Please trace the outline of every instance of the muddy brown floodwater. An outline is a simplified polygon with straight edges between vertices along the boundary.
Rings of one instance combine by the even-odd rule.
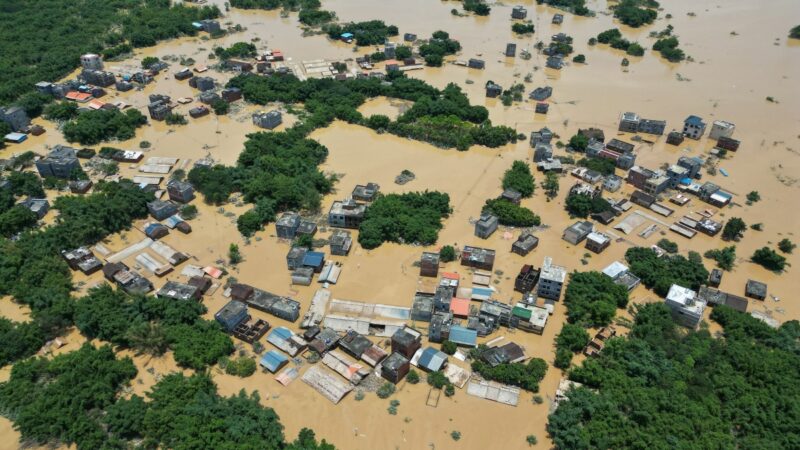
[[[672,65],[650,50],[642,57],[630,57],[630,67],[619,65],[625,54],[602,45],[587,46],[587,39],[619,24],[608,14],[606,1],[589,1],[598,17],[584,18],[566,14],[562,26],[549,23],[556,10],[523,0],[537,31],[531,38],[511,35],[510,4],[494,4],[490,17],[454,17],[449,11],[460,3],[431,0],[324,0],[323,8],[335,11],[342,21],[380,19],[423,37],[442,28],[463,44],[458,59],[485,58],[486,71],[448,65],[408,73],[441,88],[452,82],[464,88],[473,103],[487,106],[493,123],[511,126],[524,134],[547,125],[565,141],[581,127],[601,127],[609,138],[617,135],[618,115],[625,110],[668,122],[667,130],[681,127],[684,117],[696,113],[708,123],[718,119],[734,122],[741,149],[720,162],[730,175],[703,176],[736,194],[735,205],[716,212],[715,219],[742,217],[747,224],[764,223],[764,232],[748,230],[737,248],[737,267],[724,275],[721,289],[740,294],[747,278],[762,280],[779,300],[752,301],[749,309],[765,311],[780,322],[800,318],[793,267],[779,276],[747,261],[755,249],[787,237],[797,242],[794,231],[800,221],[800,88],[800,45],[785,38],[800,13],[797,0],[773,0],[766,6],[750,0],[711,1],[669,0],[654,25],[636,29],[621,27],[624,36],[649,48],[654,41],[648,33],[672,25],[691,61]],[[418,281],[416,263],[422,250],[436,250],[443,244],[484,246],[498,250],[493,285],[504,302],[520,296],[513,293],[513,278],[524,262],[540,266],[545,255],[571,270],[597,270],[622,257],[631,245],[652,245],[663,236],[678,242],[682,252],[724,247],[722,240],[699,235],[690,241],[664,229],[645,239],[632,232],[583,264],[585,248],[568,245],[560,234],[572,222],[563,209],[564,197],[575,179],[563,174],[559,196],[550,202],[540,191],[522,202],[543,218],[539,247],[525,259],[508,251],[519,230],[503,229],[484,242],[474,237],[470,219],[477,217],[485,199],[499,195],[501,176],[515,159],[530,160],[532,153],[526,140],[498,149],[475,147],[466,152],[447,150],[338,122],[311,135],[331,150],[322,170],[342,175],[335,192],[324,199],[322,212],[336,199],[347,196],[357,183],[378,182],[385,193],[430,189],[449,193],[454,210],[433,248],[387,244],[369,252],[356,245],[349,257],[332,257],[344,265],[340,282],[331,288],[334,298],[410,306]],[[263,403],[277,410],[290,438],[306,425],[341,449],[526,448],[525,436],[535,434],[542,449],[551,445],[545,430],[547,414],[562,371],[553,368],[553,341],[565,319],[564,305],[558,304],[542,336],[502,329],[489,338],[500,336],[524,346],[529,356],[544,358],[551,366],[540,386],[544,404],[534,404],[531,393],[524,393],[517,408],[471,397],[462,391],[432,407],[426,406],[428,385],[401,383],[394,397],[400,401],[397,416],[387,413],[388,401],[369,394],[360,402],[352,394],[335,406],[298,380],[285,388],[263,372],[242,380],[211,370],[222,394],[231,395],[242,389],[259,391]],[[229,243],[239,243],[245,261],[230,271],[239,281],[300,300],[306,309],[317,286],[292,287],[284,259],[290,243],[277,241],[273,224],[246,244],[237,231],[234,218],[249,206],[229,204],[220,209],[195,201],[200,211],[190,235],[169,234],[163,241],[193,256],[192,264],[207,265],[225,257]],[[142,50],[129,60],[106,64],[112,71],[137,66],[142,57],[177,55],[195,58],[198,65],[215,63],[207,57],[214,46],[255,39],[259,48],[281,48],[293,64],[312,59],[344,59],[372,51],[329,41],[324,35],[304,36],[294,13],[282,18],[279,12],[231,10],[223,20],[246,27],[245,31],[216,40],[185,37]],[[152,143],[145,156],[178,156],[180,166],[208,156],[224,164],[234,164],[248,133],[259,131],[250,121],[250,113],[262,108],[237,102],[228,117],[208,116],[177,128],[153,121],[130,140],[111,145],[134,150],[143,139]],[[563,31],[574,37],[575,54],[586,54],[587,64],[570,64],[559,72],[544,68],[544,57],[535,53],[531,60],[503,57],[506,42],[518,43],[518,52]],[[483,85],[490,79],[506,87],[523,81],[527,91],[547,84],[554,88],[549,115],[534,115],[531,100],[508,106],[484,97]],[[706,139],[666,147],[664,135],[651,144],[637,142],[638,164],[655,169],[682,156],[707,155],[713,144]],[[175,98],[195,95],[187,84],[172,79],[177,64],[142,91],[110,94],[106,101],[122,100],[142,110],[150,93],[165,93]],[[157,358],[134,357],[140,372],[125,395],[145,393],[164,374],[178,370],[170,354]],[[0,152],[0,158],[28,150],[44,153],[47,147],[65,142],[54,124],[38,119],[49,132]],[[379,98],[362,105],[361,113],[397,116],[409,103]],[[128,232],[110,237],[105,244],[114,252],[142,238],[140,221]],[[15,320],[29,320],[29,311],[6,298],[0,299],[0,313]],[[0,448],[16,448],[19,435],[4,418],[0,422]],[[209,317],[227,301],[220,290],[205,298]],[[392,181],[402,169],[414,171],[417,179],[401,187]],[[89,277],[76,276],[80,293],[103,279],[99,273]],[[639,286],[631,295],[634,302],[659,301],[652,293]],[[60,352],[74,350],[85,340],[73,330]],[[673,215],[708,209],[708,205],[693,200]],[[457,272],[469,286],[469,272],[452,262],[442,269]],[[745,194],[757,189],[763,200],[746,206]],[[211,70],[210,75],[222,83],[232,75]],[[297,326],[254,312],[274,325]],[[178,270],[155,283],[182,279]],[[122,165],[122,175],[136,175],[134,167]],[[460,430],[462,439],[455,444],[449,433]],[[628,185],[612,198],[632,193]],[[8,379],[10,368],[2,369],[0,380]],[[800,262],[795,254],[787,257],[795,267]],[[193,104],[178,107],[184,115]]]

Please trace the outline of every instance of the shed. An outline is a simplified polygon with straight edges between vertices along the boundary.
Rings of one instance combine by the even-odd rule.
[[[260,361],[260,365],[271,372],[271,373],[275,373],[288,363],[288,358],[283,355],[279,352],[275,350],[268,350],[262,357]]]
[[[454,325],[450,327],[449,340],[459,345],[473,347],[477,347],[477,331],[470,329],[458,325]]]
[[[429,372],[441,371],[447,364],[448,356],[443,352],[432,347],[428,347],[422,351],[422,352],[417,363],[418,367]]]

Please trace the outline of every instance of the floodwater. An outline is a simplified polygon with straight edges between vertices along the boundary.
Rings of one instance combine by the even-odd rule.
[[[381,18],[423,38],[442,28],[464,46],[457,59],[476,57],[486,60],[486,71],[452,65],[408,72],[441,88],[452,81],[463,88],[473,103],[487,106],[493,123],[511,126],[526,134],[547,125],[565,142],[579,129],[591,126],[605,130],[607,140],[615,136],[620,112],[634,111],[647,118],[667,120],[668,130],[681,127],[683,118],[694,113],[709,122],[720,119],[735,123],[741,149],[719,163],[730,175],[702,176],[736,195],[736,205],[716,211],[717,221],[739,216],[747,223],[764,223],[764,231],[748,230],[737,248],[737,267],[724,275],[721,289],[740,295],[749,277],[769,283],[769,293],[781,300],[752,301],[749,309],[765,311],[781,322],[800,318],[800,306],[791,294],[797,287],[792,268],[779,276],[747,261],[754,250],[787,237],[798,242],[794,229],[800,218],[798,196],[800,165],[800,45],[785,38],[800,10],[793,0],[775,0],[767,7],[745,1],[669,1],[656,24],[638,30],[621,27],[624,35],[648,48],[655,41],[647,35],[671,24],[692,61],[670,64],[649,50],[624,69],[619,63],[625,55],[604,45],[588,47],[587,40],[601,31],[617,26],[602,1],[589,2],[599,16],[587,19],[566,14],[563,26],[549,24],[555,10],[524,0],[537,31],[532,37],[517,38],[510,32],[510,4],[495,4],[489,17],[455,17],[449,12],[458,2],[347,0],[327,0],[322,7],[336,12],[342,21]],[[344,266],[339,283],[331,288],[334,298],[410,306],[419,278],[415,264],[422,251],[445,245],[475,245],[498,250],[493,285],[502,301],[520,298],[513,291],[513,279],[524,262],[540,266],[545,255],[571,270],[599,270],[622,257],[631,245],[651,245],[664,236],[678,243],[682,251],[704,251],[729,244],[700,234],[690,241],[669,231],[663,225],[647,239],[637,236],[645,224],[629,235],[597,225],[621,237],[600,255],[585,256],[586,250],[561,241],[562,230],[573,222],[563,210],[564,197],[575,179],[564,173],[559,195],[549,202],[540,190],[522,203],[542,217],[539,247],[525,258],[508,252],[520,230],[502,229],[485,242],[473,236],[471,220],[477,217],[485,200],[500,195],[502,173],[517,159],[530,161],[531,151],[526,140],[497,150],[475,147],[466,152],[442,149],[337,121],[310,136],[328,147],[331,154],[321,170],[342,175],[334,193],[323,200],[322,212],[360,183],[377,182],[384,193],[431,189],[449,193],[453,209],[435,246],[428,248],[387,244],[369,252],[356,245],[349,257],[332,257]],[[369,394],[360,402],[351,394],[338,405],[330,404],[299,379],[286,388],[262,372],[244,380],[211,370],[222,394],[258,390],[264,404],[276,409],[290,439],[304,426],[312,427],[319,436],[343,449],[524,448],[526,435],[535,434],[542,449],[551,445],[545,430],[546,416],[562,371],[551,366],[539,389],[545,403],[534,404],[531,393],[522,394],[517,408],[475,398],[459,390],[453,398],[441,397],[437,407],[426,406],[428,386],[401,383],[394,397],[400,401],[396,417],[385,411],[390,402]],[[200,212],[190,235],[171,233],[163,241],[193,257],[188,263],[205,266],[225,260],[229,243],[239,243],[245,261],[228,271],[239,281],[301,301],[305,309],[318,286],[292,286],[284,260],[290,243],[277,241],[273,224],[246,243],[236,231],[235,218],[250,206],[231,203],[219,209],[195,200]],[[198,38],[177,39],[137,53],[135,58],[106,65],[112,70],[136,66],[143,56],[181,55],[208,65],[213,46],[254,39],[259,49],[280,48],[287,56],[288,66],[315,59],[344,59],[374,51],[329,41],[324,35],[304,36],[293,13],[284,18],[277,12],[231,10],[224,19],[247,30],[218,40]],[[261,108],[237,101],[229,118],[211,115],[178,127],[152,121],[131,140],[110,145],[135,150],[144,139],[152,144],[144,156],[180,157],[179,167],[208,156],[223,164],[234,164],[248,133],[259,131],[250,121],[250,113]],[[573,35],[575,52],[585,54],[588,64],[571,64],[560,71],[544,69],[544,57],[536,54],[529,60],[502,56],[506,42],[517,42],[518,52],[560,31]],[[490,79],[505,87],[524,82],[527,91],[546,84],[554,87],[549,115],[534,115],[531,100],[504,107],[499,101],[484,98],[483,85]],[[680,147],[665,146],[664,135],[651,144],[637,142],[638,163],[651,169],[675,161],[680,156],[707,156],[711,142],[686,140]],[[524,346],[529,356],[554,360],[553,340],[565,318],[564,306],[558,304],[542,336],[503,329],[494,334]],[[146,106],[148,93],[166,93],[175,99],[196,94],[187,84],[172,79],[177,63],[144,90],[109,95],[106,101],[122,100],[140,109]],[[177,369],[169,353],[161,358],[135,357],[140,372],[129,391],[142,395],[164,374]],[[40,119],[48,133],[0,151],[0,158],[30,149],[41,153],[64,140],[53,124]],[[408,104],[378,97],[362,105],[360,112],[396,117]],[[114,252],[143,238],[141,221],[130,231],[109,238],[106,246]],[[684,214],[710,208],[694,199],[669,218],[649,214],[669,225]],[[27,320],[27,310],[0,299],[0,312],[16,320]],[[209,317],[226,302],[221,288],[204,299]],[[1,420],[0,432],[12,449],[18,437],[7,420]],[[655,295],[639,286],[631,295],[634,302],[658,301]],[[99,273],[89,277],[75,276],[81,292],[103,279]],[[460,273],[465,287],[470,285],[470,272],[453,262],[441,269]],[[404,186],[393,184],[394,177],[406,168],[417,178]],[[162,280],[151,278],[158,289],[167,279],[181,280],[180,267]],[[762,201],[746,206],[745,194],[759,190]],[[73,349],[84,340],[72,331],[65,349]],[[222,83],[232,75],[212,69],[209,74]],[[273,324],[297,328],[276,318],[253,312]],[[136,168],[123,164],[120,171],[128,177],[137,173]],[[613,198],[629,195],[633,189],[625,185]],[[451,430],[463,435],[457,444],[450,438]],[[796,267],[800,262],[795,253],[787,258]],[[178,107],[185,115],[192,104]]]

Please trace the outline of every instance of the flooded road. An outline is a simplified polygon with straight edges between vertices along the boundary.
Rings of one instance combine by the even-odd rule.
[[[607,139],[617,136],[618,114],[631,110],[646,118],[667,120],[667,131],[681,128],[683,119],[690,114],[734,123],[742,147],[720,163],[729,175],[702,176],[736,195],[736,205],[717,211],[716,221],[739,216],[748,224],[764,223],[764,231],[748,230],[737,248],[737,267],[722,278],[721,290],[741,295],[747,278],[763,281],[780,300],[752,301],[749,309],[765,311],[781,322],[800,318],[795,272],[800,259],[790,254],[788,273],[777,275],[747,261],[754,250],[785,238],[800,240],[795,230],[800,220],[800,44],[785,39],[800,11],[796,0],[774,0],[766,7],[750,1],[669,1],[655,24],[638,29],[620,27],[624,36],[650,49],[654,40],[647,35],[672,25],[691,61],[670,64],[650,50],[621,67],[623,53],[603,45],[587,46],[587,39],[618,25],[606,11],[605,1],[588,2],[598,17],[584,18],[566,14],[562,26],[549,23],[556,10],[521,0],[537,30],[533,36],[521,38],[511,35],[510,4],[495,4],[489,17],[454,17],[449,11],[461,3],[420,0],[324,0],[322,8],[335,11],[341,21],[382,19],[406,31],[425,37],[442,28],[463,44],[457,59],[476,57],[486,60],[486,71],[451,65],[408,72],[440,88],[453,81],[464,89],[473,103],[487,106],[493,123],[507,125],[525,134],[547,125],[564,143],[581,127],[603,128]],[[453,213],[446,221],[437,245],[427,248],[386,244],[370,252],[356,245],[349,257],[332,257],[344,265],[340,283],[331,288],[334,298],[410,306],[418,281],[417,262],[422,251],[438,249],[442,245],[475,245],[498,250],[493,284],[503,302],[520,298],[513,291],[513,279],[524,262],[540,266],[545,255],[570,271],[599,270],[622,256],[633,245],[651,245],[663,237],[676,241],[682,252],[720,248],[730,244],[700,234],[690,241],[661,228],[647,239],[610,230],[623,238],[599,255],[586,256],[583,246],[572,246],[561,239],[562,230],[573,222],[563,210],[564,197],[576,179],[564,173],[558,197],[549,202],[538,187],[544,176],[537,173],[537,194],[522,203],[542,217],[539,247],[525,258],[508,252],[520,230],[501,229],[486,241],[474,237],[470,220],[477,217],[486,199],[500,195],[502,174],[517,159],[530,161],[532,153],[526,140],[498,149],[474,147],[466,152],[442,149],[338,121],[310,135],[331,150],[323,171],[343,175],[334,192],[323,200],[323,213],[333,201],[348,196],[356,184],[377,182],[384,193],[434,189],[450,194]],[[425,406],[429,386],[401,383],[394,397],[400,401],[396,417],[385,411],[389,403],[369,393],[362,402],[349,395],[338,406],[328,402],[299,380],[284,388],[266,373],[242,379],[211,370],[222,394],[259,390],[263,404],[275,408],[292,439],[304,425],[341,449],[524,448],[526,435],[537,435],[541,449],[550,445],[545,428],[549,405],[562,374],[553,367],[553,340],[565,318],[564,305],[558,305],[542,336],[503,329],[494,334],[523,345],[528,355],[545,359],[551,365],[540,389],[544,404],[534,404],[531,394],[523,394],[517,408],[481,400],[460,391],[452,398],[442,398],[436,408]],[[163,241],[192,256],[191,264],[208,265],[225,259],[229,243],[239,243],[245,261],[229,271],[238,280],[278,294],[291,296],[307,307],[318,285],[293,287],[284,260],[290,244],[276,240],[274,224],[246,243],[236,230],[235,217],[250,206],[230,204],[219,209],[194,200],[200,211],[190,235],[171,233]],[[141,57],[177,55],[194,58],[197,65],[216,63],[207,57],[214,47],[255,39],[259,50],[280,48],[290,64],[313,59],[346,59],[374,51],[329,41],[324,35],[304,36],[294,13],[230,10],[223,21],[242,25],[246,30],[220,39],[188,38],[175,40],[138,52],[133,59],[105,64],[112,71],[138,66]],[[152,143],[144,156],[180,157],[179,166],[207,157],[224,164],[234,164],[248,133],[257,132],[249,114],[263,108],[236,102],[229,117],[208,116],[178,127],[152,121],[128,141],[105,145],[136,150],[142,140]],[[535,53],[530,60],[502,56],[506,43],[518,43],[518,52],[561,31],[574,37],[575,54],[585,54],[588,64],[571,63],[560,71],[544,68],[544,57]],[[540,85],[554,88],[549,115],[534,115],[532,100],[505,107],[496,99],[485,99],[483,86],[489,79],[506,87],[524,82],[527,92]],[[653,144],[637,142],[638,163],[653,170],[682,156],[707,156],[714,143],[704,139],[667,147],[663,135]],[[141,110],[152,93],[188,98],[197,92],[171,76],[179,66],[175,63],[142,91],[112,92],[104,101],[122,100]],[[130,390],[141,395],[164,374],[177,369],[170,355],[155,359],[135,358],[140,371]],[[0,151],[2,159],[28,149],[44,154],[47,147],[66,142],[53,124],[38,118],[48,133]],[[408,104],[378,97],[361,106],[361,113],[397,116]],[[105,245],[114,252],[143,238],[142,221],[125,234],[112,236]],[[0,313],[15,320],[28,320],[29,312],[6,298],[0,300]],[[209,319],[226,301],[220,289],[205,299]],[[671,223],[684,214],[710,207],[694,199],[663,222]],[[658,301],[655,295],[639,286],[631,295],[635,302]],[[415,180],[401,187],[392,181],[405,168],[417,174]],[[441,268],[461,274],[463,285],[470,286],[470,273],[455,262]],[[99,273],[88,277],[74,276],[83,291],[103,278]],[[1,420],[0,433],[7,444],[16,442],[8,422]],[[152,278],[157,289],[168,279],[184,281],[179,269],[162,279]],[[762,201],[747,206],[743,197],[752,190],[759,191]],[[75,331],[68,336],[66,349],[75,349],[83,340]],[[211,69],[208,73],[221,84],[233,75]],[[274,325],[297,326],[254,311]],[[123,176],[138,174],[136,167],[121,165]],[[627,196],[634,190],[627,184],[613,198]],[[457,444],[449,436],[455,429],[463,435]],[[194,103],[177,108],[185,115]]]

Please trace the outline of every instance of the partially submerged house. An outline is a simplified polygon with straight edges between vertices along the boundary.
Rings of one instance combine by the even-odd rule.
[[[766,299],[767,291],[767,284],[752,279],[748,279],[746,283],[745,290],[745,296],[751,298],[762,300]]]
[[[175,300],[198,300],[201,298],[202,294],[196,286],[181,283],[174,281],[168,281],[156,294],[157,297],[162,298],[167,298]]]
[[[422,334],[418,331],[409,327],[405,327],[395,332],[391,339],[391,344],[392,352],[401,354],[410,360],[416,351],[421,347],[421,340]]]
[[[538,246],[539,238],[530,233],[522,233],[518,238],[512,245],[511,252],[517,254],[521,256],[526,256],[534,249]]]
[[[497,216],[493,215],[494,214],[483,212],[475,225],[474,235],[482,239],[487,239],[497,230],[499,223]]]
[[[81,166],[76,154],[76,150],[70,147],[61,145],[56,145],[48,154],[46,157],[39,160],[35,163],[38,173],[42,178],[53,177],[63,179],[68,179],[72,177],[76,171],[81,171]]]
[[[593,224],[588,221],[578,221],[565,229],[562,235],[562,239],[574,245],[576,245],[584,240],[593,230]]]
[[[690,115],[685,119],[684,124],[683,131],[683,135],[691,139],[698,140],[701,138],[705,131],[706,125],[700,117],[694,115]]]
[[[514,290],[525,294],[532,291],[539,279],[540,275],[540,270],[536,269],[531,265],[526,264],[522,266],[521,270],[515,279]]]
[[[410,369],[410,359],[399,353],[393,353],[386,358],[385,358],[381,364],[381,376],[385,379],[395,384],[401,381],[407,374]]]
[[[496,254],[495,250],[469,246],[465,246],[462,251],[461,258],[461,264],[468,267],[491,271],[493,268]]]
[[[343,256],[347,256],[352,246],[352,238],[350,232],[343,230],[334,230],[329,239],[330,251],[331,255]]]
[[[352,199],[348,199],[343,201],[334,201],[329,211],[328,218],[328,223],[331,227],[357,229],[359,228],[361,222],[363,221],[366,210],[366,205],[358,202]]]
[[[696,292],[690,289],[674,284],[670,288],[665,300],[666,304],[670,309],[673,317],[676,322],[684,326],[691,328],[696,328],[702,319],[707,303],[703,300],[698,298]]]
[[[351,195],[352,199],[357,201],[366,202],[371,202],[375,200],[380,190],[380,186],[376,183],[371,182],[364,185],[356,185]]]
[[[423,252],[421,257],[420,264],[420,276],[433,277],[437,277],[439,268],[440,258],[439,253],[433,252]]]
[[[262,128],[271,130],[279,126],[282,122],[282,117],[281,112],[276,110],[265,112],[267,111],[262,111],[252,114],[252,120],[255,125]]]
[[[566,268],[552,264],[552,258],[548,256],[544,260],[541,270],[537,290],[537,295],[548,299],[557,300],[560,298],[562,288],[566,278]]]

